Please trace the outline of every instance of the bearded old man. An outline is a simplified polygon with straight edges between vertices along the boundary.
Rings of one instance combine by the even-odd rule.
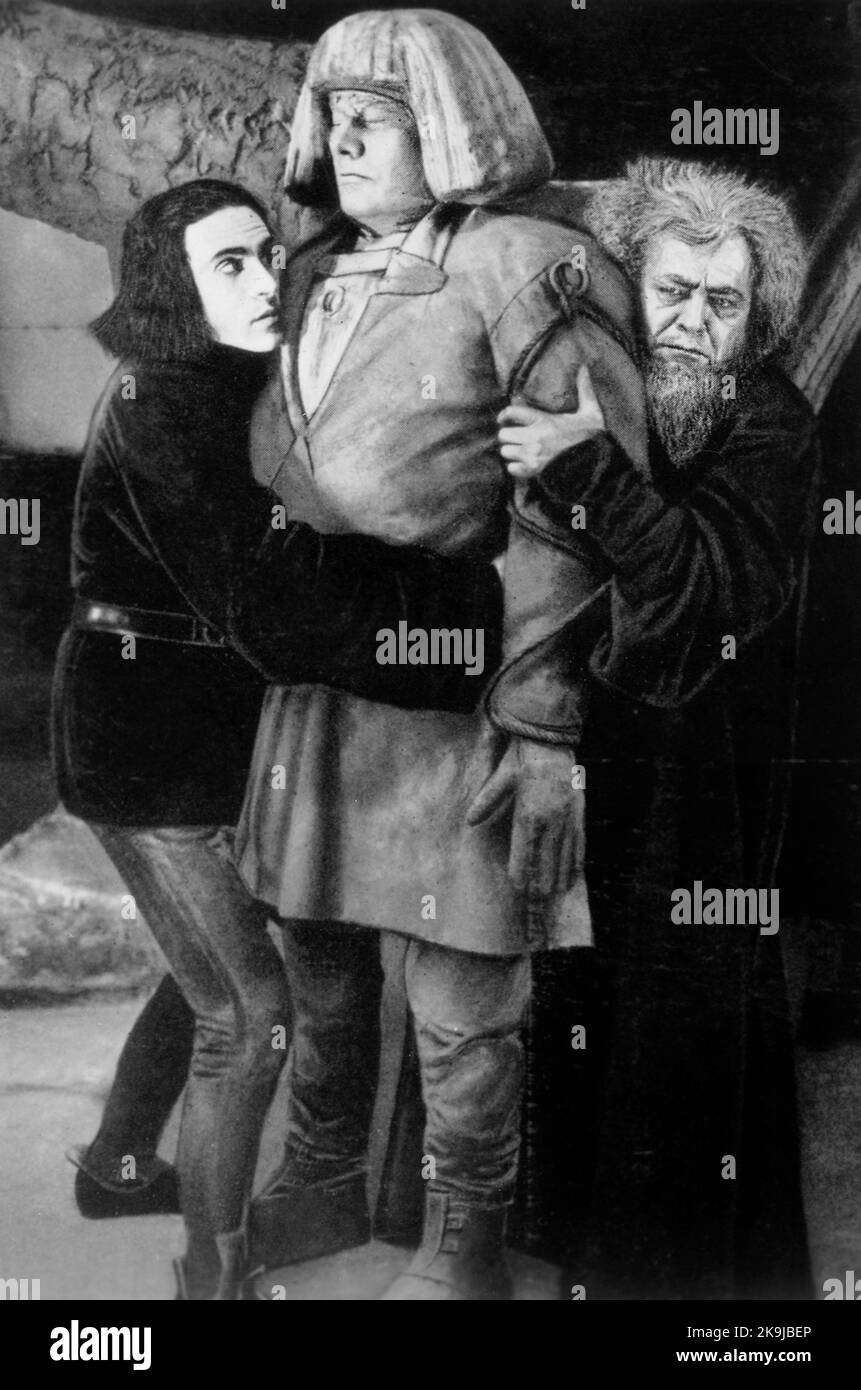
[[[574,964],[546,958],[537,968],[532,1036],[532,1217],[540,1223],[539,1248],[565,1260],[570,1282],[586,1286],[586,1297],[811,1298],[799,1170],[792,1046],[782,967],[775,875],[786,813],[797,691],[797,658],[810,542],[818,511],[818,452],[813,413],[778,365],[791,336],[804,280],[806,256],[785,201],[739,174],[676,161],[643,159],[593,201],[589,223],[636,283],[651,424],[650,479],[634,467],[587,388],[578,415],[553,417],[516,407],[503,413],[502,446],[512,472],[532,481],[561,534],[573,504],[585,508],[586,532],[606,565],[604,628],[590,652],[591,694],[580,754],[587,780],[587,871],[597,947],[591,971],[582,952]],[[726,910],[752,888],[766,918]],[[569,640],[592,645],[592,632],[573,630]],[[711,904],[688,914],[678,904]],[[595,433],[583,444],[584,419]]]
[[[506,557],[506,647],[489,723],[480,713],[397,710],[315,686],[271,687],[266,701],[236,850],[246,883],[281,917],[294,1013],[284,1164],[252,1209],[252,1248],[269,1267],[358,1243],[369,1236],[365,1180],[379,1041],[381,930],[406,937],[405,988],[416,1029],[424,1101],[427,1196],[423,1245],[410,1269],[385,1296],[408,1301],[511,1298],[503,1235],[518,1168],[523,1068],[522,1022],[528,998],[530,950],[578,945],[591,939],[579,855],[583,796],[570,785],[581,714],[561,629],[594,587],[590,557],[538,544],[528,525],[517,523]],[[288,188],[295,199],[334,210],[334,219],[287,263],[285,343],[280,370],[255,411],[252,445],[256,476],[277,491],[291,515],[327,532],[361,532],[447,554],[492,558],[506,548],[509,484],[496,449],[495,416],[514,397],[561,411],[577,405],[577,369],[589,362],[602,404],[630,455],[645,465],[645,403],[633,356],[629,294],[625,279],[587,234],[492,206],[542,187],[552,171],[549,149],[522,87],[485,38],[467,23],[431,9],[356,14],[327,30],[312,52],[288,151]],[[488,820],[468,815],[479,788],[494,773],[511,793],[504,812]]]

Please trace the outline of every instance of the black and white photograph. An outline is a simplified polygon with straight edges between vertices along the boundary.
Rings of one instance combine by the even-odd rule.
[[[3,1301],[65,1305],[38,1361],[159,1363],[145,1310],[97,1304],[228,1301],[568,1301],[572,1337],[598,1310],[672,1304],[679,1314],[664,1361],[813,1361],[810,1306],[861,1297],[861,1],[828,0],[442,0],[446,8],[309,0],[8,0],[0,6],[0,1280]]]

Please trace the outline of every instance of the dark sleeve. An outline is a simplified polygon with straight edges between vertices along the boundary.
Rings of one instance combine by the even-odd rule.
[[[683,501],[672,506],[634,467],[612,436],[604,434],[553,462],[539,482],[552,511],[566,516],[575,502],[586,508],[586,528],[613,568],[609,630],[601,637],[590,661],[593,675],[633,697],[660,706],[675,706],[695,696],[723,665],[724,638],[734,637],[737,652],[775,622],[794,594],[811,533],[818,459],[814,419],[804,402],[786,387],[775,386],[770,398],[736,417],[719,450],[700,455],[694,464],[696,481]]]
[[[322,536],[304,523],[291,522],[285,531],[269,529],[252,563],[247,563],[233,585],[228,617],[228,637],[241,652],[271,680],[320,682],[385,702],[412,707],[473,708],[485,682],[467,675],[463,667],[381,665],[376,658],[383,629],[397,633],[400,622],[410,629],[482,629],[485,673],[490,674],[499,662],[502,621],[502,586],[492,565],[448,559],[415,548],[390,546],[373,538],[356,535]]]
[[[270,679],[316,681],[398,704],[472,708],[483,684],[456,667],[388,667],[377,664],[377,631],[405,621],[412,627],[484,628],[486,670],[498,660],[501,624],[501,587],[494,568],[355,536],[321,536],[302,523],[290,523],[285,531],[272,529],[273,495],[253,482],[241,439],[204,442],[194,424],[207,405],[198,398],[192,411],[177,392],[174,380],[160,380],[158,393],[150,389],[136,401],[117,404],[107,420],[136,530],[189,606]]]

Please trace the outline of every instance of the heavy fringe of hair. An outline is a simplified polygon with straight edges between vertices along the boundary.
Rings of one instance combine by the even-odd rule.
[[[587,213],[589,227],[635,282],[639,279],[650,240],[666,231],[693,245],[717,243],[740,234],[750,247],[754,269],[754,299],[751,323],[751,343],[760,358],[785,347],[796,325],[807,267],[807,250],[785,200],[740,172],[711,168],[698,162],[641,157],[627,166],[623,180],[595,191]]]
[[[214,179],[203,179],[176,186],[147,200],[127,223],[123,233],[119,290],[111,306],[90,325],[90,331],[110,354],[137,362],[200,361],[212,349],[213,339],[186,255],[184,234],[187,227],[225,207],[250,207],[269,227],[270,219],[261,203],[239,185]]]
[[[437,201],[480,204],[501,200],[545,183],[554,171],[549,146],[523,87],[486,37],[466,21],[441,11],[417,8],[359,12],[329,27],[314,47],[293,119],[287,158],[285,187],[294,200],[312,206],[332,205],[334,184],[327,147],[329,123],[327,96],[334,89],[364,89],[399,99],[410,108],[417,125],[426,182]]]

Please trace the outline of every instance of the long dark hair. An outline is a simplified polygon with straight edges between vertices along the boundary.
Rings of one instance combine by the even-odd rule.
[[[106,350],[118,357],[138,362],[198,361],[210,351],[213,341],[186,255],[184,239],[185,228],[223,208],[248,206],[270,227],[270,217],[259,201],[241,186],[222,180],[200,179],[178,186],[149,198],[126,224],[123,236],[119,290],[111,306],[89,326],[92,333]]]

